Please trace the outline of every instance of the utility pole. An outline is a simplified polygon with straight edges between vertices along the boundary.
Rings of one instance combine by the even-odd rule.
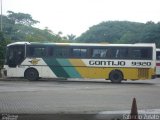
[[[3,23],[2,18],[2,0],[1,1],[1,28],[0,28],[2,33],[3,30],[2,23],[3,25],[2,21]]]

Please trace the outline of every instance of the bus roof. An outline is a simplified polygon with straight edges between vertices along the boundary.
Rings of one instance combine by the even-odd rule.
[[[150,46],[155,47],[155,43],[142,43],[128,44],[116,44],[102,43],[47,43],[33,42],[15,42],[7,45],[8,47],[14,45],[25,45],[23,44],[32,45],[48,45],[63,46],[121,46],[136,47],[136,46],[139,47],[137,46],[142,47],[152,47]]]

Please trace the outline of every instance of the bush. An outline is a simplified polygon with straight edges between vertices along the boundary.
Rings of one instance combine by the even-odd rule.
[[[4,33],[0,32],[0,69],[2,69],[4,64],[5,58],[6,49],[6,45],[10,43],[11,41],[4,38],[3,34]]]

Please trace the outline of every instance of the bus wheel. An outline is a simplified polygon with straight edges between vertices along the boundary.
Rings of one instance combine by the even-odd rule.
[[[39,78],[39,74],[37,70],[33,68],[30,68],[26,70],[24,74],[24,77],[27,79],[32,81],[40,79]]]
[[[117,70],[112,70],[114,71],[111,71],[109,75],[109,79],[110,79],[112,83],[121,83],[121,82],[123,79],[123,75],[121,71]]]

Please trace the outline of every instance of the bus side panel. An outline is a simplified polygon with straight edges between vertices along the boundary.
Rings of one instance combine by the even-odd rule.
[[[39,74],[39,77],[46,78],[57,78],[57,77],[54,73],[42,58],[29,58],[25,59],[25,60],[22,64],[21,66],[26,67],[24,71],[23,69],[23,76],[24,78],[24,73],[26,69],[33,68],[37,70]]]
[[[4,65],[4,67],[7,72],[7,77],[24,77],[24,75],[25,67],[19,66],[18,66],[14,68],[8,67],[8,65]]]
[[[87,66],[86,63],[81,59],[62,59],[46,58],[48,59],[42,58],[35,58],[33,59],[29,58],[31,59],[26,59],[23,63],[21,67],[24,67],[25,65],[25,69],[23,68],[17,72],[19,75],[19,77],[23,77],[24,76],[24,72],[27,68],[32,67],[36,69],[39,73],[39,77],[50,78],[62,77],[67,78],[98,78],[109,79],[109,73],[113,70],[118,70],[122,71],[123,75],[124,75],[124,79],[149,79],[148,76],[141,76],[139,75],[139,71],[137,68],[133,68],[115,67],[105,67]],[[149,74],[154,73],[149,70],[148,72]],[[10,72],[11,73],[12,71],[16,71],[15,69]],[[142,72],[144,72],[143,69]],[[14,75],[17,76],[17,75],[18,74]]]
[[[124,79],[134,79],[132,80],[139,79],[151,79],[151,77],[148,77],[154,75],[154,69],[143,68],[141,69],[134,67],[130,68],[132,67],[127,68],[123,67],[104,67],[90,66],[86,65],[86,63],[81,59],[71,59],[69,60],[72,65],[75,66],[75,67],[77,71],[82,77],[83,78],[98,78],[109,79],[109,75],[112,70],[119,70],[123,73]]]
[[[84,77],[82,78],[94,78],[98,79],[100,78],[105,79],[109,79],[109,75],[112,70],[118,70],[122,72],[123,74],[124,79],[136,80],[141,79],[152,79],[148,77],[151,76],[148,74],[152,72],[147,71],[147,73],[144,73],[144,72],[140,74],[139,70],[135,68],[111,68],[103,67],[105,68],[99,67],[76,67],[76,69],[81,75],[82,76]]]
[[[152,79],[152,76],[156,75],[155,74],[155,72],[153,68],[123,68],[122,70],[124,74],[124,79],[138,80],[141,79],[141,80]]]

